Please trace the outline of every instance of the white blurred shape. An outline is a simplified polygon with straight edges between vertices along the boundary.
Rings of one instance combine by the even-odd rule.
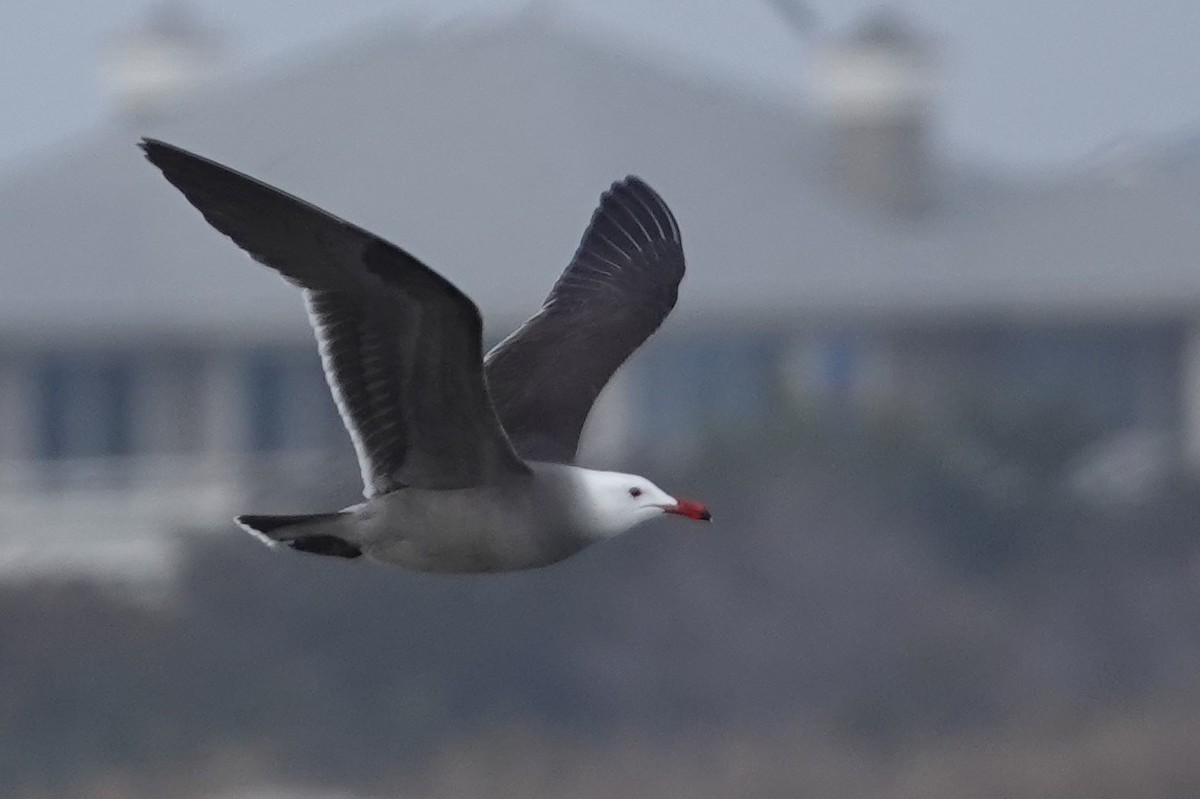
[[[167,110],[176,102],[220,75],[226,64],[227,51],[223,34],[201,20],[185,0],[166,0],[153,8],[141,26],[116,39],[110,46],[100,65],[101,82],[105,92],[122,113],[138,118],[157,115]]]

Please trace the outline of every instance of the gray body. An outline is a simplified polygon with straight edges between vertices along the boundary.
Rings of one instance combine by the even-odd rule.
[[[572,467],[530,461],[533,475],[516,477],[498,483],[461,489],[437,490],[410,488],[394,491],[346,509],[343,514],[314,523],[313,527],[288,527],[289,534],[302,535],[314,533],[333,535],[348,541],[374,560],[415,570],[462,573],[511,571],[549,565],[570,556],[596,540],[584,527],[585,520],[574,510]]]
[[[416,570],[450,572],[508,571],[547,565],[665,511],[707,520],[703,506],[679,502],[642,478],[572,466],[581,430],[592,404],[615,370],[656,330],[674,305],[685,267],[678,225],[661,197],[632,175],[605,191],[574,256],[537,313],[484,358],[481,349],[481,318],[477,307],[451,283],[399,247],[280,190],[172,145],[145,139],[144,154],[208,221],[247,253],[302,289],[329,386],[358,455],[367,501],[336,513],[307,516],[240,516],[237,523],[264,541],[311,553],[349,558],[363,556]]]

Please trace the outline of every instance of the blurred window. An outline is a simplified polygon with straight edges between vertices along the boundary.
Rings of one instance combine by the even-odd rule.
[[[312,347],[306,345],[302,347],[270,348],[251,353],[246,360],[246,392],[250,450],[256,452],[276,452],[290,450],[324,450],[345,436],[316,353]]]
[[[641,400],[639,429],[648,434],[653,430],[653,440],[682,442],[685,447],[698,443],[711,431],[761,422],[774,411],[773,395],[779,372],[779,342],[768,336],[748,335],[707,335],[649,345],[630,365],[636,372]]]
[[[126,455],[132,452],[132,401],[134,372],[131,359],[120,355],[106,354],[65,354],[48,356],[38,368],[36,422],[38,455],[49,460]]]
[[[1152,326],[1096,326],[1042,330],[1013,329],[992,334],[988,357],[983,365],[995,371],[989,377],[1016,388],[1024,388],[1031,396],[1071,401],[1085,409],[1107,428],[1168,425],[1173,422],[1172,397],[1176,396],[1177,369],[1181,332],[1171,325]]]

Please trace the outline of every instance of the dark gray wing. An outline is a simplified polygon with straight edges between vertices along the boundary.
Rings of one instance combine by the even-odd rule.
[[[554,285],[541,310],[489,352],[485,362],[488,383],[497,413],[518,451],[524,458],[565,462],[574,461],[581,430],[594,401],[614,372],[660,325],[674,306],[685,267],[680,231],[675,218],[662,198],[642,180],[630,176],[605,191],[572,261]]]
[[[213,226],[253,257],[303,288],[330,387],[355,446],[368,497],[406,486],[443,489],[472,486],[529,471],[512,449],[489,400],[482,368],[480,315],[475,305],[448,281],[399,248],[320,209],[247,176],[173,146],[147,139],[141,144],[147,156]]]

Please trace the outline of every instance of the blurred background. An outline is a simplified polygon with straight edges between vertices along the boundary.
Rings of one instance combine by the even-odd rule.
[[[17,798],[373,799],[377,797],[1191,797],[1200,795],[1200,83],[1200,4],[1057,0],[702,0],[540,0],[482,3],[111,0],[103,4],[16,0],[0,30],[0,781],[0,795]],[[682,226],[690,266],[674,316],[613,381],[589,423],[585,462],[639,473],[715,509],[711,527],[658,524],[542,571],[475,578],[415,574],[266,550],[231,525],[235,512],[316,512],[356,501],[359,473],[324,382],[298,293],[211,230],[133,146],[152,134],[252,173],[398,242],[461,286],[482,308],[492,343],[534,310],[571,254],[602,189],[629,172],[643,176],[669,200]]]

